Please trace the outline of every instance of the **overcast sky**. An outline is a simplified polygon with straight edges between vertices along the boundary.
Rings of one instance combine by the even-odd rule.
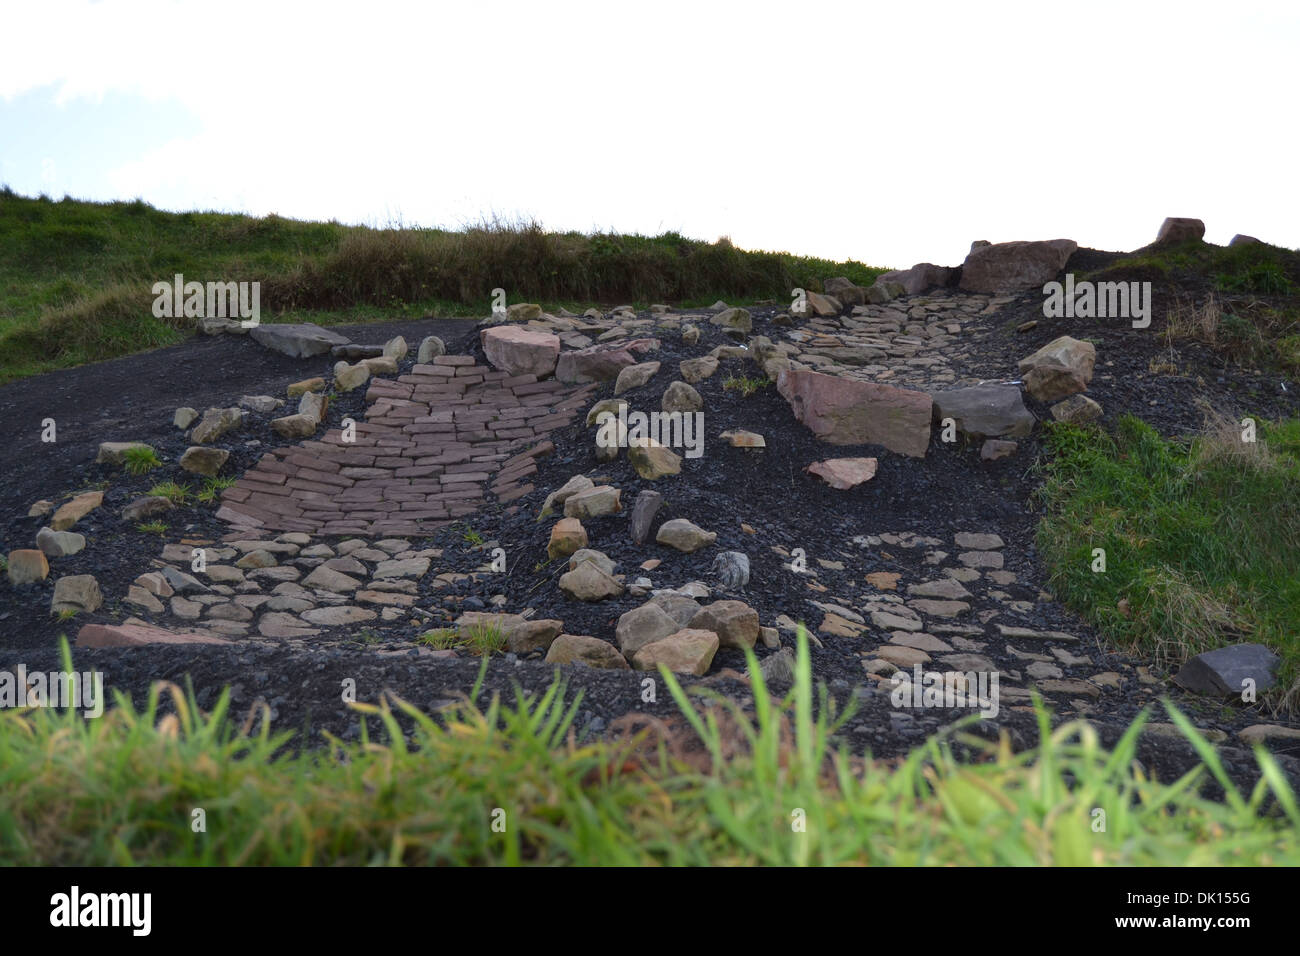
[[[1300,3],[1055,3],[675,2],[386,3],[100,2],[0,2],[0,180],[20,193],[98,199],[141,198],[166,209],[214,209],[370,224],[462,225],[490,214],[534,217],[549,228],[681,234],[893,267],[962,261],[972,240],[1070,238],[1092,247],[1125,251],[1151,242],[1164,216],[1201,217],[1213,243],[1239,232],[1300,248],[1296,105]]]

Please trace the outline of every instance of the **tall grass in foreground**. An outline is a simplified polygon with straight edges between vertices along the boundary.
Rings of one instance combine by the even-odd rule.
[[[1048,509],[1037,534],[1056,593],[1122,645],[1172,665],[1206,649],[1244,641],[1263,642],[1283,657],[1281,707],[1300,707],[1300,524],[1300,420],[1257,424],[1256,442],[1243,442],[1240,417],[1209,413],[1204,433],[1188,441],[1168,440],[1134,416],[1121,417],[1112,436],[1099,427],[1053,424],[1046,433],[1050,454],[1040,494]],[[1092,571],[1094,548],[1105,550],[1106,572]]]
[[[1134,761],[1142,717],[1107,754],[1088,724],[1075,721],[1053,730],[1040,703],[1041,744],[1025,754],[953,731],[930,740],[902,761],[879,762],[831,749],[830,736],[847,714],[833,717],[823,689],[816,709],[806,637],[799,631],[795,685],[783,698],[770,698],[751,654],[754,718],[726,699],[694,700],[669,672],[660,672],[680,713],[613,743],[578,741],[572,725],[580,703],[559,679],[540,697],[459,705],[432,719],[400,700],[356,707],[385,727],[388,741],[329,742],[328,752],[283,755],[288,735],[271,733],[264,710],[239,729],[228,719],[228,694],[207,715],[173,685],[155,687],[141,712],[124,699],[99,721],[43,710],[0,714],[0,862],[27,864],[729,864],[1064,864],[1297,864],[1300,811],[1281,771],[1264,750],[1256,752],[1264,776],[1248,796],[1235,791],[1213,751],[1176,709],[1169,712],[1204,757],[1204,765],[1167,784],[1150,779]],[[983,752],[982,760],[958,764],[949,747],[956,739]],[[1208,774],[1228,791],[1220,803],[1197,795]],[[193,832],[194,810],[205,811],[206,832]],[[1094,829],[1098,809],[1105,812],[1105,830]]]

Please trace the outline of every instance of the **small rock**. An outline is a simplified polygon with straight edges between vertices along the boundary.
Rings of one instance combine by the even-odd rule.
[[[175,410],[173,418],[173,423],[175,427],[181,430],[188,429],[200,415],[196,409],[189,407],[182,407]]]
[[[663,502],[663,496],[658,492],[646,489],[639,492],[633,506],[630,518],[630,529],[632,540],[639,545],[643,544],[648,538],[653,521]]]
[[[600,569],[595,562],[584,561],[573,570],[561,576],[559,580],[559,588],[570,598],[586,602],[596,602],[621,595],[625,589],[621,583]]]
[[[103,597],[97,580],[92,575],[76,575],[59,578],[56,582],[51,607],[52,614],[67,610],[90,613],[98,609],[103,604]]]
[[[593,637],[582,635],[561,634],[554,639],[549,648],[545,660],[549,664],[558,664],[581,663],[592,667],[604,669],[629,669],[629,665],[625,657],[611,644]]]
[[[84,549],[86,540],[84,536],[76,532],[55,531],[46,527],[39,530],[35,539],[38,548],[49,558],[65,557],[78,553]]]
[[[682,552],[690,553],[713,544],[717,538],[717,533],[706,531],[687,519],[678,518],[667,521],[660,527],[656,537],[658,543],[673,547]]]
[[[153,447],[145,443],[139,442],[102,442],[98,447],[98,452],[95,462],[99,464],[106,464],[114,466],[121,466],[125,461],[125,453],[131,450],[139,449],[154,453]]]
[[[217,475],[221,468],[230,457],[230,452],[223,449],[200,446],[190,446],[179,460],[180,467],[187,472],[210,477]]]
[[[581,549],[586,547],[588,543],[588,535],[580,521],[575,518],[563,518],[556,523],[552,530],[548,544],[548,555],[553,561],[573,554]]]
[[[719,636],[708,630],[686,628],[644,646],[634,654],[632,661],[634,667],[639,670],[657,670],[661,664],[674,672],[703,676],[708,670],[719,647]]]
[[[446,354],[446,348],[444,342],[438,336],[426,336],[421,342],[417,354],[417,363],[422,364],[429,364],[433,358]]]
[[[38,549],[17,549],[9,552],[7,559],[7,574],[10,584],[16,587],[42,582],[48,576],[49,566],[45,553]]]

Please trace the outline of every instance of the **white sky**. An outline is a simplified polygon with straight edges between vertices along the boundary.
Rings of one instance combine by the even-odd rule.
[[[491,213],[534,216],[549,228],[657,233],[669,229],[706,240],[729,234],[737,244],[905,267],[919,260],[959,264],[972,241],[1067,237],[1101,249],[1132,249],[1151,241],[1165,215],[1202,217],[1210,241],[1225,243],[1237,231],[1294,248],[1300,245],[1296,181],[1300,3],[1007,3],[641,2],[276,3],[0,2],[0,178],[21,193],[101,199],[141,197],[165,209],[210,208],[349,222],[458,225]]]

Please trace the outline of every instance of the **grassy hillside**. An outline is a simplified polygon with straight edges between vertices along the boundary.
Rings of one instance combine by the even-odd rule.
[[[429,315],[487,315],[493,288],[504,288],[509,302],[532,301],[579,310],[598,304],[706,305],[719,298],[740,304],[766,298],[785,300],[793,287],[818,288],[825,278],[842,275],[867,285],[883,270],[781,253],[741,251],[724,239],[710,244],[669,233],[657,237],[545,232],[537,223],[491,223],[457,232],[432,229],[377,229],[217,213],[164,213],[141,201],[104,203],[22,197],[0,190],[0,381],[173,343],[191,333],[190,320],[160,320],[151,315],[152,285],[178,273],[197,281],[261,281],[263,321],[310,320],[324,324]]]

